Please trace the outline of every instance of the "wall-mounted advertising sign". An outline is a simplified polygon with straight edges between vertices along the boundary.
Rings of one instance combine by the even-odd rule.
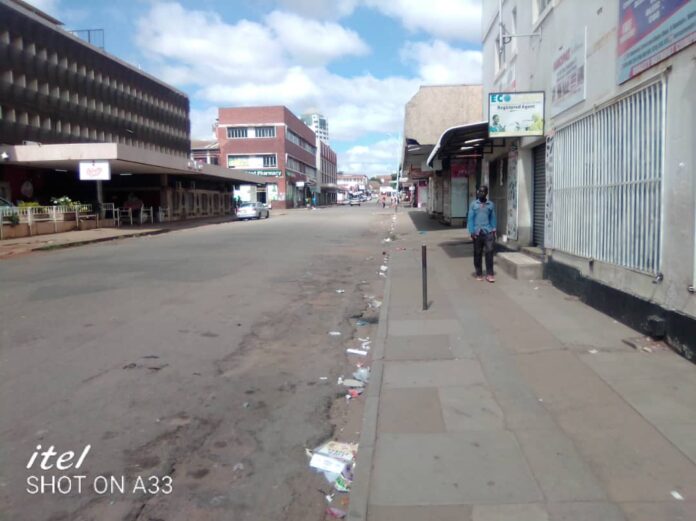
[[[228,156],[228,168],[263,168],[263,157],[259,156]]]
[[[561,46],[557,52],[552,63],[551,111],[554,116],[583,101],[586,96],[585,64],[586,58],[585,52],[586,44],[585,30],[570,40],[567,45]]]
[[[79,179],[85,181],[109,181],[111,178],[110,165],[108,161],[88,161],[88,162],[79,162]]]
[[[618,57],[618,84],[622,83],[641,73],[696,41],[696,3],[692,0],[621,0],[619,4]]]
[[[544,136],[544,92],[499,92],[497,93],[490,93],[488,98],[489,134],[491,138],[499,137]]]
[[[276,177],[281,176],[281,171],[276,169],[271,169],[273,170],[247,170],[243,172],[249,174],[251,175],[264,176],[269,176]]]

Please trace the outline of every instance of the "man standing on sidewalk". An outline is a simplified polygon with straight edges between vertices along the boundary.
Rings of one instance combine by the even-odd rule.
[[[474,263],[477,280],[483,280],[482,263],[482,254],[485,250],[486,276],[488,282],[495,282],[493,262],[493,258],[497,224],[494,204],[487,199],[488,193],[488,186],[481,186],[477,191],[477,199],[470,206],[467,223],[469,232],[474,244]]]

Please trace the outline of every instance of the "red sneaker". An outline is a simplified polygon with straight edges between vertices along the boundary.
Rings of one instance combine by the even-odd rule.
[[[488,275],[487,274],[486,279],[489,283],[494,283],[495,281],[495,277],[492,275]]]

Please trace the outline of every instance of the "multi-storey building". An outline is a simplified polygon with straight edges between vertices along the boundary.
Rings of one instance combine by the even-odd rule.
[[[337,174],[337,183],[340,188],[350,193],[359,192],[366,190],[368,183],[368,176],[364,174],[344,174]]]
[[[52,199],[67,196],[85,203],[122,205],[129,199],[139,199],[145,206],[163,210],[155,215],[184,218],[230,212],[232,185],[252,182],[256,186],[258,178],[218,167],[212,162],[198,163],[190,160],[189,99],[184,93],[66,31],[59,21],[21,0],[0,0],[0,182],[0,195],[16,204],[50,205]],[[99,180],[82,180],[78,174],[81,169],[94,171],[98,161]]]
[[[657,335],[665,333],[671,344],[688,356],[696,358],[696,178],[693,167],[696,163],[694,64],[696,57],[696,2],[687,0],[666,2],[618,1],[563,2],[556,0],[485,0],[483,4],[483,79],[486,107],[504,107],[505,97],[529,91],[545,94],[543,119],[517,120],[487,109],[491,134],[508,135],[484,153],[484,181],[500,189],[499,232],[513,247],[536,246],[546,251],[546,273],[554,283],[576,293],[589,303],[640,330]],[[520,136],[527,129],[531,137]]]
[[[259,192],[259,200],[273,203],[273,207],[287,208],[301,206],[320,190],[320,181],[317,177],[316,159],[317,154],[316,137],[313,131],[309,128],[285,106],[266,106],[264,107],[246,107],[220,108],[217,126],[217,136],[220,149],[220,161],[230,169],[258,176],[259,182],[268,183]]]
[[[327,119],[321,114],[315,112],[313,113],[306,113],[301,116],[301,120],[314,131],[317,137],[322,141],[328,144],[329,142],[329,128]]]
[[[337,203],[337,155],[326,142],[322,141],[317,136],[317,161],[320,192],[319,199],[319,203],[325,205]]]
[[[0,0],[0,144],[20,144],[25,141],[54,143],[114,142],[173,155],[187,156],[189,152],[189,100],[185,94],[94,46],[87,43],[62,28],[60,22],[20,1]]]

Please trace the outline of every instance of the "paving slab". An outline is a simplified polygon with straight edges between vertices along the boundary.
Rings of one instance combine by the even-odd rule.
[[[385,389],[381,395],[378,422],[378,433],[388,432],[395,433],[424,433],[445,432],[445,423],[443,419],[442,408],[437,388],[429,388],[419,387],[417,388],[395,389]]]
[[[692,521],[696,519],[696,502],[692,500],[690,501],[680,501],[670,498],[670,500],[650,503],[642,502],[629,503],[621,504],[620,506],[624,513],[627,521]]]
[[[425,319],[401,320],[389,320],[388,336],[410,336],[433,335],[445,333],[451,333],[462,332],[458,321],[454,319],[435,319],[431,320]]]
[[[438,387],[483,384],[485,380],[479,362],[475,360],[460,360],[401,361],[386,362],[384,372],[382,389],[413,387]]]
[[[472,521],[549,521],[548,513],[542,504],[511,504],[509,505],[474,505],[473,510]]]
[[[661,433],[696,465],[696,423],[686,424],[661,424],[659,423],[655,425]]]
[[[378,438],[374,453],[374,469],[371,482],[372,492],[369,503],[376,505],[449,505],[487,503],[524,503],[541,502],[542,495],[524,459],[522,452],[513,435],[505,431],[467,431],[455,433],[433,434],[383,434]]]
[[[528,462],[547,500],[552,502],[606,500],[607,496],[600,482],[583,459],[570,439],[557,428],[556,429],[515,431],[515,435],[522,448]]]
[[[602,352],[592,355],[579,355],[580,359],[604,379],[610,382],[614,382],[621,379],[636,380],[661,379],[670,380],[678,374],[684,374],[693,376],[696,371],[694,364],[686,360],[675,353],[670,352],[656,353],[650,353],[638,352],[626,346],[622,352]]]
[[[410,506],[406,507],[398,506],[390,506],[374,505],[369,507],[367,521],[472,521],[472,507],[468,505],[419,506]]]
[[[451,348],[450,335],[441,334],[439,335],[427,335],[411,337],[395,337],[387,338],[385,344],[385,360],[442,360],[454,358]]]
[[[442,415],[448,432],[471,430],[503,429],[505,425],[503,413],[487,387],[482,385],[473,385],[464,387],[444,387],[440,389],[439,396],[442,409]]]
[[[550,516],[550,521],[628,521],[617,504],[609,502],[566,502],[564,503],[551,503],[546,506]],[[658,520],[657,518],[651,521],[668,521],[667,519],[663,520]]]

